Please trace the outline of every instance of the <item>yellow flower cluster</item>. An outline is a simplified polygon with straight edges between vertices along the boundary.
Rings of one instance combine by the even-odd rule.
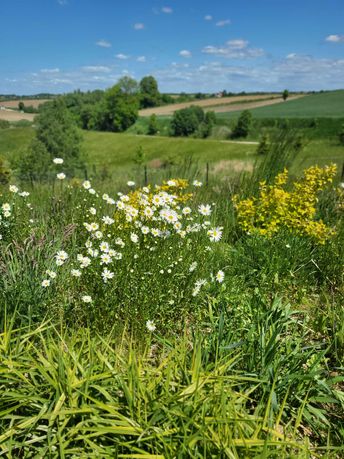
[[[302,178],[294,183],[291,191],[285,190],[288,179],[288,173],[286,169],[281,173],[277,175],[272,185],[267,185],[265,181],[260,183],[258,199],[253,197],[239,201],[237,196],[233,199],[237,212],[239,224],[244,231],[251,233],[257,232],[262,236],[270,237],[283,228],[300,235],[310,236],[322,244],[335,232],[326,226],[322,220],[315,221],[317,193],[331,183],[336,173],[336,165],[322,167],[314,166],[305,170]]]

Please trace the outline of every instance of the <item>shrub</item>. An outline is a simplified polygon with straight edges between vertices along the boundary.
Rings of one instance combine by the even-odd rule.
[[[288,171],[278,174],[272,185],[267,185],[265,181],[260,183],[259,196],[242,200],[235,199],[235,204],[238,214],[238,223],[244,231],[252,233],[256,232],[269,238],[282,229],[286,229],[297,234],[312,237],[319,243],[323,244],[333,234],[333,230],[329,228],[320,220],[315,220],[316,212],[317,194],[333,181],[336,171],[336,165],[320,168],[315,166],[305,170],[302,179],[293,183],[293,191],[286,191],[285,187],[288,179]]]
[[[248,136],[249,132],[252,122],[252,114],[248,110],[244,110],[240,115],[232,133],[232,138],[239,138],[243,137],[244,138]]]

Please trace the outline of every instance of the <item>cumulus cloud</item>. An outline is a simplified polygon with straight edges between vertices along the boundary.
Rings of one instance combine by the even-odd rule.
[[[219,27],[223,27],[227,25],[231,24],[231,21],[228,19],[224,20],[221,20],[217,22],[216,21],[216,26]]]
[[[344,43],[344,35],[332,34],[334,35],[330,35],[325,38],[325,41],[332,43]]]
[[[165,6],[161,8],[161,11],[166,14],[170,14],[173,13],[173,9],[171,7]]]
[[[183,57],[188,58],[192,57],[192,53],[188,50],[181,50],[179,53],[180,56]]]
[[[143,63],[146,62],[146,57],[144,56],[140,56],[137,58],[137,62]]]
[[[40,72],[43,73],[52,74],[61,72],[59,68],[44,68],[46,69],[41,69]]]
[[[107,73],[111,71],[112,70],[108,67],[104,66],[86,66],[82,67],[82,69],[84,72],[95,73]]]
[[[204,20],[209,21],[210,21],[214,18],[210,15],[205,15],[204,18]]]
[[[122,60],[126,60],[129,59],[129,56],[121,53],[117,53],[115,57],[118,59]]]
[[[97,46],[105,48],[110,48],[112,46],[110,42],[103,39],[102,39],[96,42],[96,44]]]
[[[143,23],[135,23],[133,27],[135,30],[143,30],[145,27]]]
[[[202,51],[203,53],[216,56],[228,58],[242,59],[251,58],[255,58],[264,56],[265,54],[264,50],[260,48],[251,48],[248,46],[249,42],[242,39],[228,40],[224,45],[220,46],[214,46],[210,45],[203,48]]]

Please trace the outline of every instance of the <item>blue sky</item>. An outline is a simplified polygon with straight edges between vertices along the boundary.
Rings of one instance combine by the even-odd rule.
[[[146,75],[156,76],[161,91],[186,92],[227,90],[231,91],[308,90],[344,88],[344,0],[223,0],[35,0],[0,0],[0,93],[34,94],[40,92],[68,92],[76,89],[87,90],[111,87],[121,76],[128,75],[138,79]]]

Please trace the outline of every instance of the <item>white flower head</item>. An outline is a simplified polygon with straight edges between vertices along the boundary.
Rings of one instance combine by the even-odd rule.
[[[219,270],[216,275],[215,277],[217,282],[220,283],[222,283],[224,280],[224,276],[225,278],[224,272],[221,270]]]
[[[46,288],[50,286],[51,281],[48,279],[44,279],[41,284],[42,287]]]
[[[64,160],[61,158],[54,158],[53,161],[54,164],[58,165],[63,164]]]
[[[58,180],[63,180],[67,177],[66,176],[62,171],[60,174],[59,172],[56,176]]]
[[[9,187],[9,191],[13,193],[17,193],[19,191],[18,187],[14,185],[10,185]]]
[[[84,303],[91,303],[92,301],[92,300],[91,296],[87,295],[83,295],[85,296],[81,296],[83,297],[81,298]]]
[[[156,330],[156,326],[152,320],[147,320],[146,324],[146,328],[151,332],[154,332]]]
[[[218,227],[208,230],[207,234],[208,234],[210,241],[215,242],[219,242],[222,237],[222,229],[223,228]]]
[[[201,187],[203,185],[202,182],[198,181],[199,180],[194,180],[193,183],[194,186],[197,187]]]
[[[135,182],[133,181],[128,181],[127,184],[129,187],[134,187],[135,186]]]
[[[86,180],[87,181],[84,181],[82,185],[84,189],[88,190],[89,189],[91,188],[91,184],[90,181]]]
[[[208,204],[204,205],[205,204],[202,204],[198,206],[198,210],[201,215],[206,216],[210,216],[212,211],[211,208],[212,207]]]

